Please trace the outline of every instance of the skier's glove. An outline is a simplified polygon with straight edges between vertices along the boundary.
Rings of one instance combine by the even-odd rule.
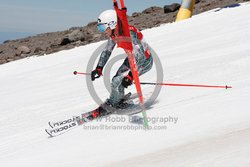
[[[102,68],[98,67],[96,69],[91,72],[91,80],[93,81],[98,78],[102,75]]]
[[[122,83],[121,83],[123,87],[127,88],[128,86],[132,85],[133,81],[133,77],[131,72],[129,72],[129,74],[125,77],[123,78]]]

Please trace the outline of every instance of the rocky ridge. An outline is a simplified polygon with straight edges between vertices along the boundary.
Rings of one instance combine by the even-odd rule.
[[[96,26],[96,22],[92,22],[87,25],[83,27],[74,27],[64,31],[57,32],[45,33],[34,36],[16,40],[6,41],[0,45],[0,64],[3,64],[12,61],[31,56],[36,55],[40,56],[80,46],[106,39],[106,37],[98,32]],[[141,12],[136,12],[129,16],[129,20],[130,24],[134,25],[141,30],[149,28],[156,27],[162,24],[167,23],[174,22],[180,5],[175,3],[171,5],[167,5],[163,7],[151,7]],[[194,15],[216,8],[222,8],[227,6],[232,7],[236,4],[244,2],[250,1],[250,0],[196,0],[196,4],[194,10]]]

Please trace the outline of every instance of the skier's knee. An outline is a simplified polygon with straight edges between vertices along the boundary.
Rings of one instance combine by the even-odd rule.
[[[111,88],[112,87],[114,89],[118,87],[121,83],[123,78],[123,76],[119,75],[115,76],[112,78]]]

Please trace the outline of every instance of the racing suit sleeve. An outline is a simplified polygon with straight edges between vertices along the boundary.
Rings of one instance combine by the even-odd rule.
[[[108,42],[105,48],[102,52],[99,59],[97,66],[97,68],[103,69],[103,68],[107,62],[116,44],[110,37],[108,40]]]

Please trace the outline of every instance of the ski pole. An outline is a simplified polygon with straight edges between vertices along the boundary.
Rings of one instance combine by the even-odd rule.
[[[146,82],[142,82],[139,84],[146,85],[154,85],[169,86],[176,86],[191,87],[199,87],[214,88],[223,88],[225,89],[232,88],[232,86],[226,86],[228,85],[224,86],[219,86],[207,85],[203,85],[187,84],[182,84],[166,83],[154,83]]]
[[[90,73],[86,73],[74,71],[73,74],[76,75],[92,75]]]

